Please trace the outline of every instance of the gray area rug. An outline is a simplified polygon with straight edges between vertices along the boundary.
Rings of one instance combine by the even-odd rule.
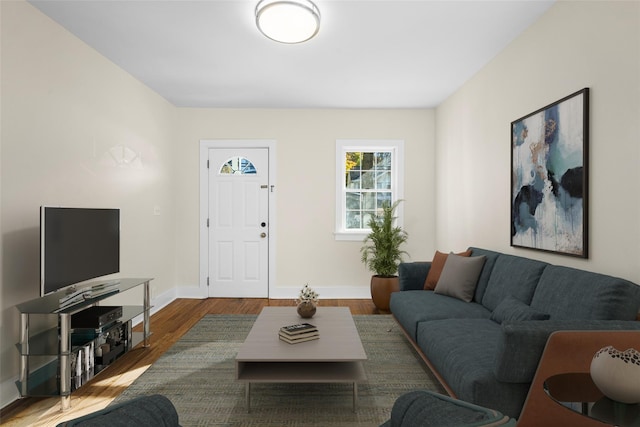
[[[247,413],[245,402],[245,385],[235,381],[235,356],[255,320],[255,315],[206,315],[113,402],[121,402],[137,396],[159,393],[167,396],[176,407],[182,426],[341,426],[378,426],[388,419],[395,399],[405,392],[417,389],[443,390],[414,350],[390,315],[356,315],[354,319],[368,358],[365,364],[368,380],[358,385],[358,409],[354,414],[352,406],[352,386],[347,384],[253,384],[251,394],[251,412]]]

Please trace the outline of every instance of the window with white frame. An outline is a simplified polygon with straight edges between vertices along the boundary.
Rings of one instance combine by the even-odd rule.
[[[404,142],[400,140],[336,140],[336,147],[336,240],[362,240],[370,230],[368,224],[372,217],[381,213],[381,208],[386,205],[390,205],[403,197],[403,176],[401,172],[404,162]],[[396,211],[398,225],[402,225],[402,203]]]

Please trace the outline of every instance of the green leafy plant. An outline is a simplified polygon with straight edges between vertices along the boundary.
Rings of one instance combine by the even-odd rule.
[[[400,227],[394,226],[395,216],[395,210],[401,201],[400,199],[391,205],[383,206],[381,215],[372,217],[369,221],[368,225],[371,231],[364,240],[364,245],[361,249],[361,260],[374,274],[383,277],[393,277],[396,275],[398,266],[403,259],[403,255],[409,255],[406,251],[400,249],[401,245],[407,241],[409,235]]]

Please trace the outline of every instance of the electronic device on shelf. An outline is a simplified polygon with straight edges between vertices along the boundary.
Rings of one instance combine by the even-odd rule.
[[[73,314],[71,317],[71,329],[98,329],[111,323],[112,323],[122,317],[123,311],[122,306],[93,306]]]
[[[40,268],[41,296],[66,288],[87,280],[120,272],[120,209],[54,207],[42,206],[40,210]]]

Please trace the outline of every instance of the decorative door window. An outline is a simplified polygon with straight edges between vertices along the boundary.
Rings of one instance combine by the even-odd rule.
[[[219,174],[231,174],[235,175],[256,174],[257,172],[255,167],[251,161],[243,157],[238,156],[230,159],[222,165],[219,171]]]

